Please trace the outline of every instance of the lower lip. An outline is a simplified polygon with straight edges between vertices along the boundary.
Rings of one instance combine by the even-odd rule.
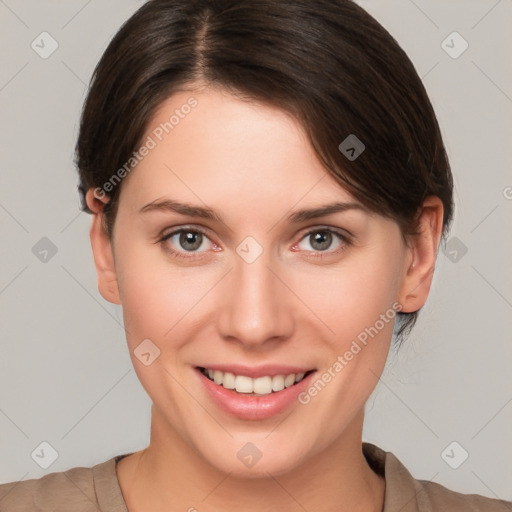
[[[302,392],[306,390],[316,372],[315,370],[299,382],[278,392],[273,392],[270,394],[258,396],[240,393],[233,390],[226,389],[220,385],[216,384],[208,378],[196,367],[195,372],[199,377],[202,384],[214,402],[224,411],[241,419],[254,420],[260,420],[269,418],[282,412],[289,408],[294,403],[298,403],[298,395]]]

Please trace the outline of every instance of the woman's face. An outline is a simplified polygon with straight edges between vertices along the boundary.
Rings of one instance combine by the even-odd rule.
[[[242,101],[227,93],[209,89],[202,92],[179,92],[163,103],[148,127],[138,166],[123,179],[113,241],[117,292],[102,292],[107,299],[122,304],[130,354],[139,379],[154,404],[154,419],[160,431],[176,434],[207,462],[223,471],[252,476],[290,470],[344,439],[360,437],[364,405],[382,372],[389,349],[397,303],[406,292],[406,274],[411,259],[396,222],[366,211],[322,166],[297,122],[277,108]],[[298,211],[316,209],[334,203],[353,205],[320,217],[292,216]],[[203,375],[198,367],[218,370],[228,388],[235,384],[240,391],[226,390]],[[212,212],[211,218],[160,206],[166,201]],[[302,382],[269,394],[270,386],[281,389],[284,376],[310,372]],[[259,378],[255,380],[221,375],[220,371]],[[244,394],[256,384],[258,395]]]

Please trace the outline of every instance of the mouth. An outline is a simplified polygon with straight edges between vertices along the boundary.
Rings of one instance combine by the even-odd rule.
[[[201,367],[196,367],[208,380],[225,389],[249,396],[264,396],[278,393],[283,390],[295,386],[316,370],[314,369],[305,372],[273,375],[264,375],[259,377],[253,378],[246,375],[240,375],[228,372]]]

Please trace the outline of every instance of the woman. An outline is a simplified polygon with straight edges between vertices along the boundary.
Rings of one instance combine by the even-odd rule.
[[[120,455],[91,468],[76,468],[32,480],[0,486],[0,510],[204,511],[351,510],[371,511],[512,510],[509,502],[453,492],[437,484],[415,480],[397,458],[362,440],[364,406],[382,372],[394,333],[399,343],[412,327],[429,294],[439,242],[447,233],[453,214],[452,177],[434,111],[411,62],[390,35],[360,7],[348,0],[250,0],[151,0],[129,19],[114,38],[98,64],[84,108],[76,151],[83,209],[94,216],[90,234],[100,293],[107,301],[122,305],[128,345],[136,373],[152,401],[151,444],[139,452]]]

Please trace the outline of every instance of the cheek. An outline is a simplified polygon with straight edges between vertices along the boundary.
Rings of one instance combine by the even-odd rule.
[[[191,327],[195,311],[193,306],[198,303],[204,291],[199,282],[195,282],[172,267],[163,257],[156,258],[152,255],[158,251],[152,250],[135,250],[125,251],[117,266],[122,308],[127,342],[133,366],[142,385],[153,401],[170,404],[177,410],[179,405],[176,400],[180,395],[180,387],[165,369],[176,368],[176,360],[180,350],[194,336]],[[146,352],[151,354],[147,360],[143,359]]]
[[[368,252],[349,258],[335,269],[330,269],[312,266],[310,272],[297,272],[293,279],[295,292],[326,328],[327,338],[335,340],[339,348],[353,339],[366,328],[373,326],[382,314],[395,315],[392,306],[396,299],[398,290],[400,266],[397,254],[386,253],[382,252],[378,254]],[[389,335],[388,323],[392,333],[392,322],[388,321],[384,329],[379,322],[382,331]]]
[[[200,312],[199,303],[204,304],[208,302],[204,296],[208,289],[212,288],[219,276],[213,269],[190,268],[180,267],[168,259],[164,252],[158,247],[134,244],[119,251],[120,256],[116,266],[125,325],[129,346],[133,349],[144,339],[148,338],[154,341],[162,351],[167,346],[172,345],[173,350],[180,348],[190,338],[192,326],[196,317]]]
[[[316,276],[309,274],[300,287],[309,305],[331,332],[319,338],[316,344],[317,353],[322,354],[321,369],[317,379],[300,398],[301,403],[310,408],[311,417],[321,422],[322,418],[329,417],[331,421],[321,426],[327,439],[337,435],[361,409],[375,387],[382,372],[388,353],[397,311],[392,307],[396,299],[400,262],[399,253],[383,252],[368,252],[346,260],[346,265],[330,272],[319,271]]]
[[[169,273],[169,266],[162,265],[163,258],[154,258],[158,253],[158,249],[152,246],[148,248],[137,244],[130,245],[119,243],[119,257],[116,263],[116,269],[127,337],[130,347],[146,338],[157,340],[161,340],[166,332],[172,327],[183,308],[183,293],[186,288],[178,273]]]

